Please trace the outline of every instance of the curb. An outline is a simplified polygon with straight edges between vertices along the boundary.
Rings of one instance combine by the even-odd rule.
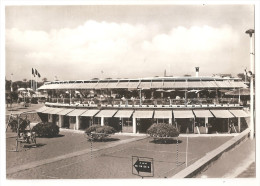
[[[247,138],[250,132],[250,129],[248,128],[237,136],[236,136],[225,143],[219,147],[208,153],[203,157],[188,167],[179,172],[170,178],[191,178],[195,176],[199,173],[205,168],[220,157],[223,153],[228,151],[232,148],[234,147],[242,141]]]

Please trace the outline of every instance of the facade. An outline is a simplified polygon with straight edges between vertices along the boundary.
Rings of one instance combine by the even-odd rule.
[[[100,79],[72,81],[61,81],[47,82],[37,90],[49,93],[45,106],[37,110],[37,111],[42,120],[56,123],[59,127],[68,128],[75,130],[83,130],[94,124],[113,126],[118,132],[131,133],[145,133],[148,128],[154,123],[163,123],[173,125],[182,133],[221,133],[240,132],[247,127],[247,119],[249,115],[245,108],[240,95],[236,96],[227,96],[226,92],[243,89],[248,87],[238,78],[200,77],[197,72],[196,77],[159,77],[132,79]]]

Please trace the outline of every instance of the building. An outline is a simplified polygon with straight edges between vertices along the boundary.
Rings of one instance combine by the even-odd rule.
[[[157,77],[133,79],[100,79],[69,81],[61,81],[47,82],[37,90],[49,93],[44,107],[37,110],[39,115],[42,120],[56,123],[59,127],[77,130],[83,130],[94,124],[113,126],[118,132],[135,133],[145,133],[148,128],[154,123],[163,123],[175,125],[181,133],[216,133],[239,132],[248,127],[246,118],[250,116],[241,103],[240,97],[230,97],[225,96],[225,92],[248,88],[239,78],[206,77],[199,76],[197,71],[195,77]]]

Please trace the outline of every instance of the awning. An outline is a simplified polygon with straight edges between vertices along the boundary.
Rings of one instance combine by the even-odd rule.
[[[151,110],[144,110],[146,111],[142,110],[138,110],[134,112],[133,117],[138,118],[152,118],[153,116],[153,112],[155,111]]]
[[[175,82],[171,82],[165,81],[163,82],[163,86],[159,87],[158,85],[158,88],[175,88],[174,83]]]
[[[236,117],[250,117],[250,114],[242,110],[228,110]]]
[[[69,116],[79,116],[83,114],[83,113],[87,111],[87,110],[80,109],[76,109],[71,112],[66,115]]]
[[[116,87],[117,88],[128,88],[128,86],[129,82],[119,82]]]
[[[188,88],[204,88],[204,85],[199,81],[192,81],[188,82]]]
[[[163,82],[161,81],[159,82],[152,82],[151,87],[152,88],[163,88]]]
[[[137,89],[138,86],[140,82],[129,82],[127,86],[127,88],[130,88]]]
[[[117,111],[118,110],[102,110],[95,116],[98,117],[113,117]]]
[[[41,113],[50,114],[52,110],[56,109],[52,107],[50,107],[46,110],[41,112]]]
[[[52,110],[48,113],[51,114],[56,114],[64,110],[64,108],[56,108]]]
[[[234,116],[227,110],[210,110],[215,117],[218,118],[234,118]]]
[[[207,118],[214,117],[210,111],[208,110],[193,110],[194,113],[197,118]]]
[[[44,106],[36,110],[36,112],[42,112],[50,108],[51,107],[49,107]]]
[[[158,119],[163,118],[172,118],[172,110],[159,110],[161,111],[157,110],[159,111],[155,110],[154,117],[154,118]]]
[[[139,88],[146,89],[150,89],[151,87],[151,82],[141,82],[138,87]]]
[[[194,118],[194,116],[191,110],[179,110],[177,111],[178,110],[174,111],[173,110],[174,118]]]
[[[82,114],[80,115],[83,116],[88,117],[92,117],[97,114],[100,110],[94,109],[90,109],[92,110],[88,110]]]
[[[106,89],[108,84],[108,82],[100,82],[93,88],[98,89]]]
[[[60,115],[66,115],[74,110],[75,109],[65,109],[60,112],[56,114]]]
[[[174,84],[172,88],[188,88],[188,82],[186,81],[181,82],[177,81],[179,82],[174,82]]]
[[[115,115],[114,117],[121,118],[130,118],[133,112],[133,110],[119,110]]]

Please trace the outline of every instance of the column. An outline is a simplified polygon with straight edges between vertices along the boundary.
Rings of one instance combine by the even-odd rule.
[[[206,134],[208,133],[208,117],[205,117],[205,122]]]
[[[63,122],[64,118],[62,115],[58,115],[59,119],[59,125],[57,125],[61,128],[63,126]]]
[[[48,114],[48,122],[51,122],[52,124],[53,120],[52,114]]]
[[[101,117],[101,126],[104,126],[104,117]]]
[[[136,118],[133,117],[133,133],[136,133]]]
[[[76,116],[76,121],[74,129],[77,130],[79,130],[80,122],[80,118],[79,117],[81,116]]]
[[[238,131],[240,134],[241,130],[241,119],[242,118],[238,117]]]
[[[169,118],[169,124],[172,125],[172,118]]]

